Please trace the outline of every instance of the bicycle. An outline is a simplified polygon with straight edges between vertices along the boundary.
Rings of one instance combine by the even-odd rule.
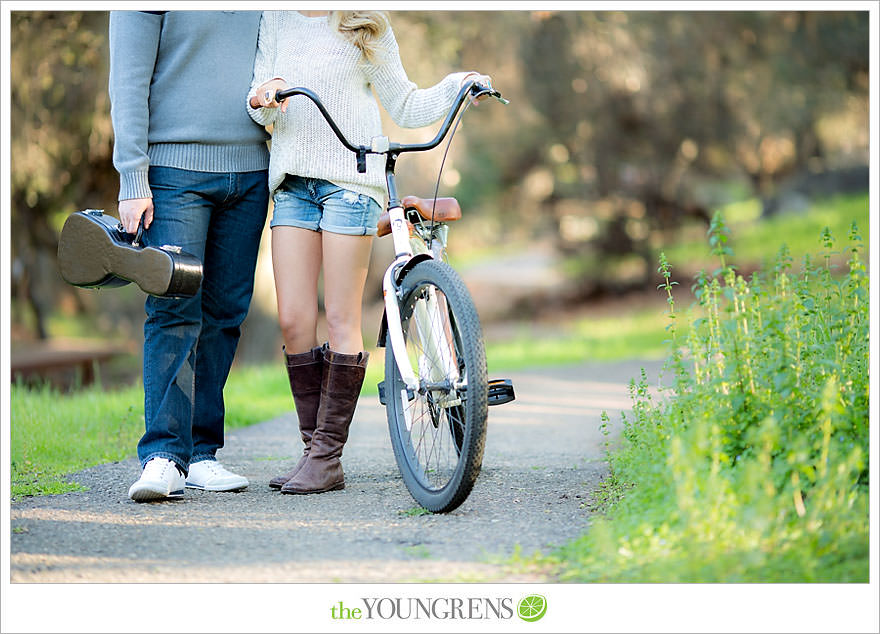
[[[340,142],[355,154],[359,173],[366,172],[366,154],[384,155],[389,207],[380,219],[378,237],[391,234],[396,255],[383,276],[384,313],[380,325],[377,346],[386,348],[384,380],[379,384],[379,401],[385,406],[394,455],[405,484],[413,498],[424,508],[437,514],[454,510],[468,497],[480,472],[485,444],[488,405],[504,404],[515,399],[513,384],[509,379],[488,380],[482,331],[473,300],[459,275],[445,262],[449,223],[461,218],[461,209],[455,198],[423,199],[411,196],[399,200],[395,179],[396,161],[402,153],[433,150],[444,140],[467,97],[491,96],[507,104],[499,91],[470,81],[463,86],[435,138],[425,144],[392,144],[386,136],[374,137],[369,147],[351,143],[343,134],[317,95],[305,87],[293,87],[276,91],[276,102],[298,95],[307,97],[315,104]]]

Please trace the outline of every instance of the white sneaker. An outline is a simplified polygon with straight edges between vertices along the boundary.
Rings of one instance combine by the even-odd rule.
[[[140,502],[168,498],[183,498],[184,492],[185,479],[173,461],[164,458],[156,457],[147,462],[139,479],[129,488],[129,497],[133,500]]]
[[[186,487],[211,491],[236,491],[246,488],[249,483],[245,477],[232,473],[215,460],[205,460],[190,464],[188,474],[186,478]]]

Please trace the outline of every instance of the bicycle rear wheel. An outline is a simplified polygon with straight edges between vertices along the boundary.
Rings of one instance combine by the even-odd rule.
[[[408,359],[419,380],[419,391],[408,392],[395,362],[390,340],[386,338],[385,393],[387,415],[394,454],[407,489],[421,506],[435,513],[448,512],[458,507],[469,495],[480,471],[485,443],[488,393],[485,352],[480,324],[472,299],[460,278],[447,264],[427,259],[413,267],[403,278],[400,312]]]

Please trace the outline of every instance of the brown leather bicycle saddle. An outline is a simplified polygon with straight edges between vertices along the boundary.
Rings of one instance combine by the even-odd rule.
[[[443,222],[450,222],[460,219],[462,214],[458,201],[452,197],[424,199],[414,196],[407,196],[402,199],[401,203],[405,210],[415,209],[426,221]],[[391,226],[388,211],[379,217],[377,237],[381,237],[391,233]]]

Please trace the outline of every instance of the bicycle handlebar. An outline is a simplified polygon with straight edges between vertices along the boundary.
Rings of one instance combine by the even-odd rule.
[[[336,124],[318,96],[312,91],[303,87],[292,87],[277,91],[275,95],[274,100],[279,103],[290,97],[298,95],[302,95],[308,98],[315,103],[322,115],[328,123],[335,134],[347,149],[357,153],[360,149],[348,140]]]
[[[309,89],[302,87],[294,87],[282,89],[277,91],[274,98],[279,103],[292,96],[301,95],[310,99],[317,107],[337,137],[346,148],[358,155],[358,170],[363,166],[365,172],[365,154],[387,154],[430,150],[440,144],[448,132],[454,119],[469,93],[474,99],[486,95],[493,97],[505,104],[510,103],[502,97],[501,93],[493,88],[485,86],[474,81],[469,81],[460,90],[453,105],[434,139],[426,143],[416,144],[407,144],[389,143],[386,149],[378,149],[374,147],[359,146],[350,142],[341,131],[317,95]],[[262,106],[258,104],[250,103],[252,108],[257,109]]]

